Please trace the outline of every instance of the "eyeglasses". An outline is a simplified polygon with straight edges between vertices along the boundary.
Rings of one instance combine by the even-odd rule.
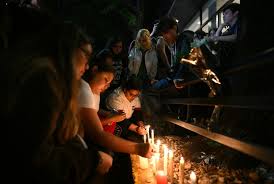
[[[129,94],[130,96],[135,98],[139,96],[140,94],[141,93],[137,93],[137,94],[129,92]]]

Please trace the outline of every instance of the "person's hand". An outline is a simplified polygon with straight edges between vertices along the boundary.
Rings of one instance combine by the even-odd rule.
[[[112,165],[113,159],[110,155],[105,153],[101,151],[98,151],[100,158],[99,164],[98,165],[96,169],[96,170],[98,173],[103,175],[107,173],[111,167]]]
[[[136,132],[140,135],[146,135],[147,133],[146,129],[143,127],[139,126],[136,128]]]
[[[126,113],[122,112],[123,113],[118,113],[113,115],[112,117],[114,122],[119,122],[123,121],[126,117]]]
[[[182,89],[184,86],[184,80],[182,79],[174,79],[173,81],[175,88],[180,89]]]
[[[150,82],[150,84],[154,84],[154,83],[158,82],[158,80],[152,79]]]
[[[138,143],[137,146],[137,154],[143,157],[150,158],[152,157],[153,150],[151,145],[147,143]]]
[[[157,29],[158,23],[156,23],[153,25],[153,29],[150,36],[153,36],[155,33]]]
[[[144,122],[143,121],[139,121],[138,120],[137,125],[144,128],[145,126],[144,127]]]
[[[230,26],[229,25],[228,23],[224,23],[220,25],[220,27],[225,28],[226,26]]]
[[[209,36],[211,37],[206,37],[206,40],[209,42],[216,42],[217,40],[217,36]]]

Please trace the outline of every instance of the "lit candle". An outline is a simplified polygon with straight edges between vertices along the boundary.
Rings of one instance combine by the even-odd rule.
[[[168,169],[168,175],[170,183],[173,183],[173,151],[171,150],[169,150],[169,154]]]
[[[139,156],[140,166],[141,169],[147,169],[148,167],[148,159],[143,157]]]
[[[179,173],[179,184],[183,184],[184,182],[184,158],[182,157],[180,158]]]
[[[192,171],[191,170],[190,179],[190,183],[192,184],[196,184],[196,179],[197,181],[196,174]]]
[[[145,144],[146,142],[146,135],[143,135],[143,138]]]
[[[146,125],[145,127],[147,131],[147,137],[149,140],[150,136],[149,129],[150,129],[150,125]]]
[[[165,171],[157,171],[156,176],[156,183],[159,184],[167,184],[167,177],[165,173],[163,172]]]
[[[154,139],[154,131],[155,130],[151,129],[151,134],[152,144],[154,145],[155,144]]]
[[[168,149],[166,145],[164,145],[164,171],[167,176],[167,171],[168,157]]]

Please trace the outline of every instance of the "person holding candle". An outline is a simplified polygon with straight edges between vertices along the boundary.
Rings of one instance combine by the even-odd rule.
[[[100,94],[109,87],[110,83],[113,79],[114,76],[113,71],[114,73],[113,67],[105,64],[98,64],[90,68],[85,75],[85,77],[88,82],[81,80],[79,99],[80,115],[84,128],[85,134],[85,139],[89,141],[107,149],[111,151],[118,152],[133,154],[137,154],[141,156],[150,158],[152,154],[152,147],[148,144],[131,142],[120,138],[108,132],[104,131],[101,120],[98,115],[98,112],[100,100]]]
[[[123,121],[126,117],[124,112],[108,111],[104,110],[101,106],[100,102],[101,96],[101,91],[99,96],[95,94],[95,98],[96,106],[93,107],[98,111],[98,115],[100,119],[103,126],[104,130],[113,134],[116,126],[116,122],[118,122]],[[104,65],[107,67],[104,67],[105,73],[109,73],[114,76],[114,68],[113,66],[109,64],[112,63],[113,57],[110,51],[106,50],[104,50],[97,54],[93,61],[93,71],[98,69],[98,66]],[[93,88],[97,88],[97,83],[96,83],[92,80],[92,76],[88,71],[84,77],[90,83],[90,87]],[[111,83],[111,79],[109,75],[109,82],[107,83]],[[107,84],[106,89],[107,89],[109,84]],[[104,89],[103,92],[105,91]]]
[[[111,110],[112,109],[118,110],[123,112],[127,115],[125,120],[118,123],[117,122],[116,128],[116,132],[119,136],[126,137],[127,137],[127,130],[130,130],[139,134],[140,135],[144,135],[148,133],[144,127],[143,120],[142,122],[141,105],[139,96],[141,92],[141,82],[138,78],[133,75],[134,76],[130,76],[128,80],[124,83],[111,94],[107,97],[106,102],[106,107]]]

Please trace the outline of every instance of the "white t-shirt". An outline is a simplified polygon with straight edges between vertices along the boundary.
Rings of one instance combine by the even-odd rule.
[[[126,117],[127,119],[131,118],[131,117],[133,113],[135,108],[141,108],[141,105],[139,97],[137,97],[131,102],[126,98],[124,93],[122,89],[120,88],[118,88],[114,90],[113,93],[108,96],[106,100],[106,106],[111,110],[113,109],[118,110],[122,110],[126,113]]]
[[[98,113],[99,109],[100,99],[100,95],[94,94],[91,89],[88,83],[81,79],[80,88],[78,99],[78,104],[80,108],[90,108],[96,110]]]

